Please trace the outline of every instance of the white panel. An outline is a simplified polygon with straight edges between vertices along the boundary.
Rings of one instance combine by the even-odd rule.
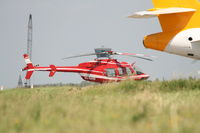
[[[175,54],[188,57],[195,59],[200,59],[200,28],[192,28],[194,29],[189,29],[181,32],[179,33],[170,41],[165,50],[166,52]],[[188,54],[194,54],[194,56],[188,56]],[[188,39],[191,38],[192,38],[192,40]]]
[[[130,16],[128,17],[133,18],[145,18],[156,17],[157,15],[166,14],[180,13],[187,12],[192,12],[196,11],[196,9],[186,8],[181,8],[173,7],[175,8],[170,8],[158,9],[154,11],[145,11],[137,12]]]

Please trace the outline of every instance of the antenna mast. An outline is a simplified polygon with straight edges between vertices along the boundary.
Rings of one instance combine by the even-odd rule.
[[[33,30],[32,21],[32,16],[30,13],[29,17],[28,28],[28,32],[27,45],[27,53],[29,56],[31,61],[32,59],[32,28]]]
[[[32,16],[30,13],[29,17],[28,26],[27,41],[27,54],[29,55],[31,62],[32,60],[32,34],[33,30],[32,21]],[[31,87],[31,80],[29,79],[30,80],[26,80],[26,85],[27,87]]]

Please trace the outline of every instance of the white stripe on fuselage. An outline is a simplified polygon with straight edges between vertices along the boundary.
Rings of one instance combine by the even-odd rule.
[[[104,72],[92,70],[86,69],[72,68],[56,68],[56,70],[60,71],[64,70],[62,71],[66,70],[79,71],[92,72],[100,73],[100,74]],[[32,70],[40,71],[44,71],[53,70],[50,68],[36,68],[34,69],[30,69],[27,71],[34,71]]]
[[[94,79],[95,78],[103,79],[112,80],[125,80],[129,78],[133,78],[134,79],[139,78],[150,77],[147,75],[133,75],[126,78],[127,77],[111,77],[99,75],[94,74],[80,73],[80,77],[81,76],[88,78]]]
[[[56,68],[56,70],[75,70],[80,71],[91,72],[104,73],[100,71],[91,70],[89,69],[85,69],[73,68]]]
[[[98,75],[94,74],[80,73],[80,77],[81,76],[89,78],[96,78],[103,79],[114,80],[118,80],[118,78],[116,77],[110,77]]]

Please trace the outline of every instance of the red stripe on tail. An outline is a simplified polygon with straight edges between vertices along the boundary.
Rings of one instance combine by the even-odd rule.
[[[30,79],[34,71],[27,71],[25,79]]]
[[[25,54],[23,55],[24,57],[24,61],[25,59],[26,67],[22,70],[27,70],[27,72],[25,78],[26,79],[30,79],[34,71],[34,67],[31,61],[30,60],[29,56],[27,55],[29,54]]]

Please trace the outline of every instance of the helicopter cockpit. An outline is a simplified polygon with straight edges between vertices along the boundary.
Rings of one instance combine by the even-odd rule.
[[[107,77],[108,76],[109,77],[124,76],[129,76],[133,75],[133,74],[132,70],[128,67],[120,67],[116,68],[109,68],[105,69]],[[115,72],[118,71],[118,74]]]
[[[134,65],[133,68],[137,75],[139,75],[144,74],[141,69],[142,68],[137,67],[139,66]]]

